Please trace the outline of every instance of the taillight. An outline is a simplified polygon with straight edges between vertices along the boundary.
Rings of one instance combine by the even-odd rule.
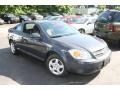
[[[116,26],[112,24],[108,24],[107,26],[106,24],[106,28],[111,31],[114,32],[116,31]]]

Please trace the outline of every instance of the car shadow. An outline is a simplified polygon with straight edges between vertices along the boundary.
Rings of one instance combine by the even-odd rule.
[[[115,43],[108,43],[109,48],[113,51],[120,51],[120,45]]]
[[[92,80],[99,74],[99,72],[91,75],[82,75],[73,73],[69,73],[69,74],[63,77],[59,77],[55,76],[48,72],[47,67],[46,69],[45,63],[32,57],[22,53],[18,54],[20,55],[15,55],[11,54],[10,50],[8,49],[10,48],[3,48],[5,49],[0,49],[0,75],[2,75],[10,78],[15,81],[19,84],[24,85],[75,85],[73,84],[77,85],[81,84],[80,85],[89,83]]]

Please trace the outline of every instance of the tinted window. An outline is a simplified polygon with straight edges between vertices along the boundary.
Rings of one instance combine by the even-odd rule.
[[[103,23],[106,23],[111,21],[112,19],[113,12],[107,11],[105,12],[104,12],[98,17],[97,21],[99,21]]]
[[[32,23],[27,23],[29,24],[25,24],[24,28],[24,32],[29,34],[36,33],[40,33],[39,30],[38,26],[36,24]]]
[[[16,26],[15,29],[17,31],[21,31],[22,29],[22,25],[20,24]]]
[[[40,33],[39,28],[35,25],[33,28],[33,31],[32,29],[31,33]]]
[[[25,33],[29,33],[29,35],[31,31],[33,31],[35,24],[33,23],[28,23],[24,25],[24,31]]]
[[[116,12],[118,13],[115,13],[114,18],[115,23],[116,22],[120,22],[120,12]]]

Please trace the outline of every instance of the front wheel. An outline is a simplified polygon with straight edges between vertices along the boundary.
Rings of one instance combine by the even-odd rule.
[[[17,50],[15,46],[14,42],[10,42],[10,49],[13,55],[14,53],[14,55],[17,54]]]
[[[26,21],[22,20],[21,23],[22,21],[22,23]]]
[[[11,21],[9,19],[7,23],[10,24],[11,24]]]
[[[47,67],[50,72],[54,75],[58,76],[62,76],[66,74],[67,73],[64,62],[63,61],[58,55],[54,54],[52,55],[50,55],[47,60]]]
[[[85,30],[84,29],[80,29],[78,30],[81,34],[85,34]]]

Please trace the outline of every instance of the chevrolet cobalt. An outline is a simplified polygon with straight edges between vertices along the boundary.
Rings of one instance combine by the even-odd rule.
[[[8,37],[11,50],[11,51],[13,54],[17,54],[19,52],[17,51],[22,51],[24,53],[28,54],[37,58],[43,61],[45,61],[48,69],[51,73],[57,76],[61,76],[66,74],[68,72],[74,72],[82,74],[91,74],[99,71],[110,62],[111,51],[108,47],[105,41],[97,37],[83,34],[80,34],[76,29],[69,25],[63,22],[59,21],[52,21],[42,20],[40,21],[34,21],[24,22],[17,25],[13,28],[9,29]]]

